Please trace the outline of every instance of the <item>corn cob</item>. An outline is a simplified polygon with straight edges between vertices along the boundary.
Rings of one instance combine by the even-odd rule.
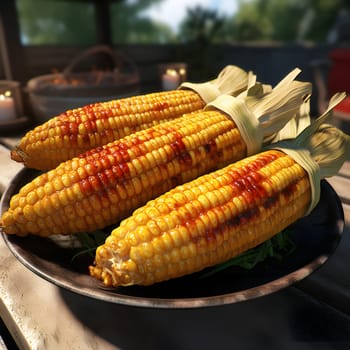
[[[311,194],[306,172],[281,152],[269,151],[251,157],[212,174],[205,175],[194,181],[178,187],[134,212],[133,216],[125,220],[121,224],[107,239],[104,245],[98,248],[96,254],[96,266],[90,268],[91,275],[102,280],[106,286],[115,286],[136,284],[147,285],[173,278],[179,277],[225,261],[268,239],[298,218],[305,212],[311,198]]]
[[[248,73],[235,66],[228,66],[223,69],[215,80],[205,83],[184,83],[180,89],[174,91],[154,93],[105,102],[97,103],[66,111],[29,131],[21,140],[18,146],[11,153],[12,160],[23,162],[25,166],[41,170],[47,170],[55,168],[59,163],[72,158],[88,150],[108,143],[140,130],[145,129],[165,121],[174,119],[188,113],[202,109],[205,105],[223,93],[235,95],[247,88]]]
[[[292,157],[281,150],[271,149],[244,159],[217,171],[175,188],[135,211],[132,216],[122,221],[101,246],[96,250],[95,265],[89,268],[91,276],[101,280],[107,286],[148,285],[199,271],[207,267],[222,263],[267,240],[306,214],[316,205],[317,201],[313,201],[313,180],[308,172]],[[336,163],[335,173],[345,159],[345,150],[348,152],[350,138],[333,127],[327,126],[319,129],[324,142],[323,156],[330,157],[333,163],[333,153],[340,150]],[[329,148],[329,143],[336,144],[337,150]],[[314,154],[313,159],[321,159],[320,155]],[[333,142],[335,137],[342,140]],[[314,145],[313,153],[319,145]],[[310,156],[309,161],[314,162]],[[329,168],[329,162],[325,168]]]
[[[177,185],[191,180],[205,173],[217,169],[246,156],[248,149],[246,142],[236,124],[223,112],[217,109],[210,109],[206,111],[194,112],[179,118],[136,133],[96,149],[88,151],[80,156],[62,163],[55,169],[41,175],[25,186],[10,200],[10,208],[3,214],[1,225],[5,233],[23,235],[30,233],[42,236],[92,231],[114,224],[151,199],[169,190]],[[294,117],[294,110],[302,104],[305,92],[310,90],[308,84],[293,88],[295,82],[287,75],[284,95],[278,88],[258,99],[265,106],[267,98],[280,106],[274,111],[269,104],[265,109],[268,113],[268,118],[261,110],[260,104],[250,96],[249,101],[255,106],[250,111],[244,103],[245,99],[231,97],[233,103],[238,105],[239,112],[242,106],[252,114],[255,108],[259,110],[264,121],[262,128],[255,118],[257,134],[267,136],[282,127],[280,117],[287,122],[285,110],[291,110],[289,118]],[[274,123],[277,129],[273,129]]]

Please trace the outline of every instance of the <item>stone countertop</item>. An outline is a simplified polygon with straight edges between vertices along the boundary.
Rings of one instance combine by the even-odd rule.
[[[64,290],[42,279],[23,266],[11,253],[2,239],[0,239],[0,315],[19,347],[24,350],[91,349],[97,350],[168,349],[233,349],[282,349],[344,349],[350,347],[350,278],[348,273],[350,240],[349,226],[350,218],[348,175],[349,164],[345,164],[338,176],[329,181],[339,194],[343,204],[347,224],[341,241],[336,251],[326,264],[310,276],[295,285],[270,295],[244,302],[223,306],[195,309],[157,309],[123,306],[93,299]],[[0,146],[1,183],[4,189],[16,172],[20,170],[21,166],[10,161],[7,147]]]

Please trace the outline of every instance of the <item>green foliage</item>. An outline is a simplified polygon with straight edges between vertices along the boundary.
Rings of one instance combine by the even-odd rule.
[[[128,0],[117,2],[111,5],[111,22],[113,43],[136,43],[140,44],[145,43],[165,43],[173,41],[175,37],[170,28],[163,21],[155,22],[145,16],[144,12],[152,5],[153,6],[165,0],[147,0],[139,1]]]
[[[239,0],[238,12],[231,16],[219,15],[218,11],[200,6],[193,5],[188,11],[180,26],[178,33],[174,33],[164,17],[154,20],[147,16],[147,9],[168,0],[125,0],[110,3],[111,29],[112,42],[118,44],[169,43],[196,43],[202,47],[219,42],[223,43],[247,41],[269,41],[292,42],[305,40],[316,42],[321,42],[325,41],[341,9],[350,10],[349,0]],[[91,45],[96,44],[95,11],[93,3],[87,0],[16,0],[20,18],[20,24],[23,41],[30,44]]]
[[[89,257],[93,259],[95,257],[95,253],[98,246],[102,245],[109,234],[103,230],[99,230],[92,233],[78,233],[76,234],[76,238],[80,241],[81,245],[81,249],[74,255],[73,255],[71,260],[72,262],[77,258],[84,255],[88,255]]]
[[[341,9],[345,9],[350,10],[350,4],[348,0],[309,0],[310,6],[313,12],[313,22],[307,35],[307,39],[318,42],[325,40],[331,29],[335,23]]]
[[[23,42],[33,45],[39,44],[78,45],[94,45],[96,42],[96,28],[95,11],[93,3],[89,1],[59,0],[17,0],[18,11]],[[141,1],[127,0],[118,2],[111,3],[110,7],[112,38],[115,43],[145,43],[156,42],[158,43],[174,41],[175,37],[168,26],[163,23],[156,23],[142,13],[151,6],[165,0],[145,0]]]
[[[181,37],[182,41],[189,42],[196,42],[205,44],[208,43],[215,42],[220,34],[220,30],[224,24],[225,18],[218,15],[217,11],[204,8],[204,7],[198,5],[187,9],[187,15],[180,25],[180,32],[179,37]]]
[[[68,45],[75,44],[87,45],[92,44],[96,41],[94,23],[94,13],[92,4],[66,1],[42,0],[18,0],[17,4],[20,20],[20,24],[22,36],[22,41],[33,45],[48,44]]]
[[[246,1],[242,0],[238,11],[233,18],[234,24],[234,28],[233,39],[238,41],[249,40],[267,40],[287,42],[292,42],[300,40],[308,40],[318,42],[325,41],[329,32],[335,21],[340,9],[345,8],[350,9],[349,1],[341,0],[306,0],[302,1],[298,0],[254,0]]]

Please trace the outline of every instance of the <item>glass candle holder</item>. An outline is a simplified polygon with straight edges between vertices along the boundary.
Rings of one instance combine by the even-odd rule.
[[[19,117],[23,115],[23,110],[21,90],[19,82],[15,81],[0,80],[0,121],[10,121]]]
[[[185,63],[167,63],[169,64],[164,64],[160,65],[160,72],[162,87],[163,90],[175,90],[182,82],[186,81],[187,77],[187,64]]]

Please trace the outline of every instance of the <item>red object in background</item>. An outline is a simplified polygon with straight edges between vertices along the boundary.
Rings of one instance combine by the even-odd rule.
[[[341,92],[345,91],[350,96],[350,48],[343,48],[333,50],[330,55],[331,62],[331,66],[328,79],[328,87],[330,96],[337,92]],[[349,96],[339,104],[339,105],[335,107],[335,110],[346,113],[350,113],[350,98]]]

